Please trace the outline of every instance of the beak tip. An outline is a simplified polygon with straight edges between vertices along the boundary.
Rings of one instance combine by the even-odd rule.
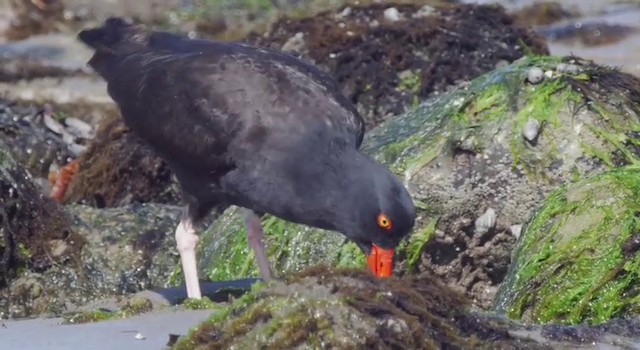
[[[375,276],[379,278],[387,278],[392,276],[393,268],[393,257],[395,251],[381,248],[373,244],[371,254],[368,256],[367,261],[370,269]]]

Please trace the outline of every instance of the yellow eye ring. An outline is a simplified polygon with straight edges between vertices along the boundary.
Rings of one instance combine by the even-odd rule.
[[[392,229],[392,222],[390,218],[384,214],[379,214],[377,218],[377,223],[379,227],[388,231]]]

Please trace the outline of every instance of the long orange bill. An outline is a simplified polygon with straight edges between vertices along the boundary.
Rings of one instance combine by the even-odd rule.
[[[367,261],[370,269],[376,277],[388,277],[392,275],[393,269],[393,262],[394,250],[389,250],[381,248],[374,244],[372,248],[371,254],[367,257]]]

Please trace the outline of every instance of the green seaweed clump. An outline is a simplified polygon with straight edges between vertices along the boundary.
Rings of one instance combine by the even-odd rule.
[[[182,302],[182,306],[188,309],[194,310],[211,309],[215,309],[219,308],[219,305],[204,295],[201,299],[195,299],[189,298]]]
[[[640,315],[640,209],[640,167],[623,167],[564,186],[551,194],[523,229],[523,233],[514,254],[514,260],[508,277],[503,284],[496,300],[498,310],[505,312],[508,317],[541,324],[551,323],[570,324],[600,324],[614,318],[622,318]]]
[[[101,309],[79,312],[70,314],[63,317],[63,324],[78,324],[103,321],[114,319],[125,319],[148,312],[153,310],[153,302],[147,298],[139,297],[135,297],[126,301],[126,303],[118,310],[112,311]]]

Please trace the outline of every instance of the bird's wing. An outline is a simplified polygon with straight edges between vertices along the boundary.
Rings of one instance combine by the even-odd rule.
[[[129,126],[167,158],[189,166],[206,167],[213,171],[231,166],[229,147],[235,145],[246,152],[289,147],[300,142],[297,138],[309,136],[314,130],[320,130],[359,147],[364,133],[364,124],[359,114],[340,92],[336,83],[314,67],[302,63],[285,54],[239,45],[194,41],[192,48],[181,39],[180,48],[171,50],[166,44],[160,48],[153,48],[126,55],[103,74],[108,82],[109,93],[121,108]]]

